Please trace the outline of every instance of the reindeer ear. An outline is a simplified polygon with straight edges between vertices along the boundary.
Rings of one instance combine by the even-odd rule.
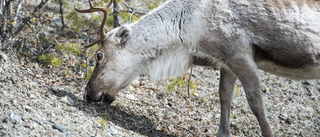
[[[114,40],[117,44],[121,44],[121,45],[125,44],[125,43],[130,35],[132,31],[131,27],[127,26],[128,25],[124,25],[120,27],[119,27],[114,34]]]

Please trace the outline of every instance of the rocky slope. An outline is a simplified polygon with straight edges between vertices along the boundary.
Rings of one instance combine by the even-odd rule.
[[[109,107],[101,107],[94,103],[90,104],[82,100],[82,92],[86,82],[79,76],[68,78],[62,77],[44,69],[36,63],[23,61],[9,54],[0,53],[0,136],[215,136],[219,128],[220,108],[218,93],[218,86],[219,72],[209,68],[195,67],[192,79],[197,86],[192,92],[191,99],[187,98],[187,88],[183,86],[175,88],[169,93],[167,86],[169,81],[150,82],[146,77],[139,77],[131,86],[121,92],[115,102]],[[320,136],[320,80],[296,81],[279,77],[261,72],[261,84],[270,123],[275,136]],[[261,136],[261,131],[255,118],[248,106],[241,84],[237,80],[231,114],[231,128],[234,136]]]

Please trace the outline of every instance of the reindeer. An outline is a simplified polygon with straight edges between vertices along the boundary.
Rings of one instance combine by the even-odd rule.
[[[85,13],[100,11],[104,12],[104,18],[100,28],[100,39],[85,47],[88,48],[97,43],[102,43],[96,54],[97,63],[90,79],[85,89],[84,98],[90,102],[98,102],[102,105],[108,105],[114,101],[118,92],[130,84],[139,74],[148,74],[150,79],[154,80],[181,75],[193,65],[211,66],[220,65],[220,77],[219,93],[221,105],[221,118],[218,136],[231,136],[229,120],[231,103],[235,81],[238,78],[242,84],[250,107],[257,119],[261,128],[263,136],[269,137],[273,135],[267,120],[259,83],[259,73],[258,69],[281,76],[294,79],[320,79],[320,7],[319,0],[217,0],[169,0],[136,22],[116,28],[105,34],[104,29],[111,1],[106,8],[94,8],[89,0],[90,9],[82,10],[75,8],[78,12]]]

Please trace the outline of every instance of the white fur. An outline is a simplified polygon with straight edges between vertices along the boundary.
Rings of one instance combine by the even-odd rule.
[[[159,56],[153,60],[150,61],[147,65],[147,69],[150,79],[153,80],[165,79],[176,76],[180,76],[190,68],[192,59],[190,53],[189,53],[183,49],[179,49],[181,50],[173,51],[169,51],[171,50],[165,51],[164,50],[165,53],[163,55]]]
[[[126,43],[126,49],[133,54],[144,54],[140,57],[146,61],[145,66],[140,66],[141,73],[147,73],[152,80],[164,79],[167,78],[181,75],[191,67],[192,56],[190,56],[196,52],[197,43],[203,34],[202,30],[202,26],[196,26],[193,24],[203,24],[205,19],[201,19],[200,12],[202,12],[194,9],[200,5],[204,4],[197,1],[169,0],[166,3],[160,6],[138,21],[129,25],[133,32]],[[110,39],[113,41],[119,41],[115,34],[113,34]],[[113,33],[118,33],[118,29]],[[186,34],[198,34],[196,35],[188,35]]]

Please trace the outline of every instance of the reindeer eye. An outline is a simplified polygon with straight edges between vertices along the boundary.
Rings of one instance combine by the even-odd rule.
[[[103,54],[101,53],[97,53],[97,60],[99,61],[103,58]]]

